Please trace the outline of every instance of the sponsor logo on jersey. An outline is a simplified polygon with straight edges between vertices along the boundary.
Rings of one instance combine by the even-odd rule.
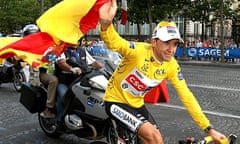
[[[157,79],[161,79],[162,77],[165,73],[164,69],[157,69],[154,74],[154,78]]]
[[[178,76],[179,80],[183,80],[184,78],[182,73],[180,72],[179,71]]]
[[[143,72],[148,72],[149,66],[148,64],[144,64],[141,68]]]
[[[131,71],[121,83],[121,88],[124,89],[129,92],[134,96],[143,96],[146,92],[150,90],[149,87],[153,87],[157,85],[162,81],[160,80],[154,80],[150,79],[143,74],[139,71],[137,69],[133,69],[133,71]]]
[[[143,82],[140,81],[142,80],[138,79],[139,78],[135,75],[132,74],[130,75],[126,78],[126,81],[138,91],[142,91],[147,88],[147,84],[146,86]]]
[[[178,72],[178,79],[180,80],[184,80],[183,73],[182,75],[181,68],[179,67],[177,68]]]
[[[133,42],[131,40],[130,43],[130,48],[133,49],[135,48],[135,46]]]
[[[128,126],[132,131],[136,131],[136,130],[142,122],[133,115],[120,107],[116,105],[112,105],[110,109],[112,115]]]

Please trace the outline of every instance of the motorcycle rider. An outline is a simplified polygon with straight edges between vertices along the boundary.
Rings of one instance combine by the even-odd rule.
[[[174,22],[164,21],[160,22],[156,27],[152,35],[151,44],[136,42],[130,42],[122,38],[115,30],[112,22],[117,10],[117,5],[116,0],[112,0],[100,8],[99,14],[100,18],[100,36],[110,50],[119,52],[124,57],[119,65],[119,66],[115,71],[110,79],[104,96],[104,100],[106,105],[106,112],[112,117],[129,128],[132,132],[136,132],[145,144],[163,144],[163,139],[155,121],[154,121],[144,105],[144,95],[152,88],[160,84],[163,79],[168,79],[176,90],[182,102],[194,120],[199,126],[203,130],[212,137],[215,143],[220,143],[220,140],[226,138],[223,134],[217,131],[211,126],[210,122],[202,111],[197,101],[192,93],[187,86],[178,64],[174,57],[177,46],[182,39],[181,39],[179,31]]]
[[[62,116],[63,112],[62,99],[65,94],[67,90],[69,85],[81,74],[88,71],[90,65],[94,68],[99,69],[103,67],[103,65],[99,62],[94,59],[86,50],[82,45],[82,40],[83,42],[84,38],[80,38],[77,45],[73,45],[67,48],[63,54],[58,58],[55,67],[55,74],[58,78],[59,79],[59,83],[57,87],[57,110],[58,108],[57,115],[57,124],[61,125],[62,123]]]
[[[56,90],[58,84],[58,80],[56,76],[54,74],[54,70],[53,72],[54,67],[52,64],[48,64],[48,65],[38,68],[40,69],[32,68],[31,67],[30,75],[31,73],[30,79],[30,83],[31,83],[36,86],[38,86],[40,85],[40,81],[44,86],[47,86],[47,96],[46,107],[44,111],[40,113],[41,116],[45,118],[55,118],[56,116],[54,106],[55,108]],[[33,24],[27,24],[23,29],[23,35],[24,37],[29,35],[32,34],[36,33],[40,31],[37,25]]]

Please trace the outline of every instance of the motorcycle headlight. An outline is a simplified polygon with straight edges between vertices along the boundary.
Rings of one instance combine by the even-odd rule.
[[[116,65],[118,65],[120,62],[122,58],[120,54],[116,52],[109,52],[108,56],[111,61]]]
[[[94,77],[89,80],[89,84],[93,87],[98,89],[105,90],[107,86],[108,81],[106,77],[102,75],[99,75]]]

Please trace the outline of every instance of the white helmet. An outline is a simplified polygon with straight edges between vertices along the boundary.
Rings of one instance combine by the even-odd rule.
[[[27,36],[27,35],[36,33],[40,31],[40,30],[37,25],[33,24],[30,24],[26,25],[23,29],[23,36]]]

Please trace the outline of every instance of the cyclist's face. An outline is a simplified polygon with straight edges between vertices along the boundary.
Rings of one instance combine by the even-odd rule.
[[[162,41],[158,39],[152,39],[151,44],[152,42],[153,51],[154,55],[158,60],[159,61],[161,62],[166,61],[170,61],[173,56],[175,55],[176,49],[179,43],[179,40],[178,39],[174,39],[167,41]]]

